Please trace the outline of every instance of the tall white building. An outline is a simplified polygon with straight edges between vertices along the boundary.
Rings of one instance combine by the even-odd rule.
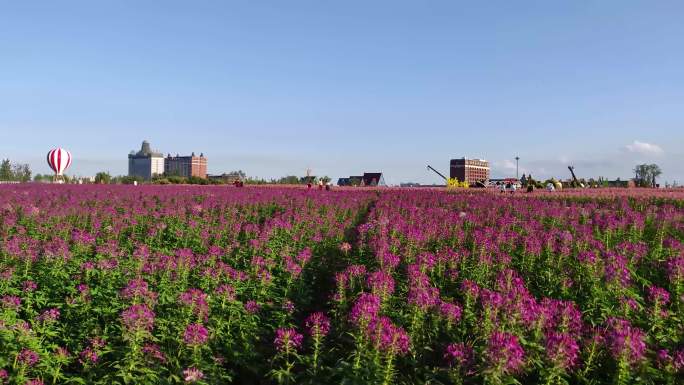
[[[137,152],[132,151],[128,156],[129,160],[128,175],[131,176],[139,176],[146,180],[148,180],[157,175],[162,175],[164,172],[164,158],[161,153],[152,151],[149,142],[143,140],[141,150]]]

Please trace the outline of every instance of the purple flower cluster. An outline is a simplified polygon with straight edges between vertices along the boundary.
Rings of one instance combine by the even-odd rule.
[[[208,339],[208,330],[201,324],[192,323],[188,325],[185,330],[183,336],[184,343],[190,346],[198,346],[202,345],[206,343]]]
[[[236,291],[234,287],[228,284],[223,284],[218,287],[217,287],[215,291],[217,295],[221,297],[226,299],[227,301],[231,301],[235,300],[236,296]]]
[[[473,358],[473,351],[471,347],[467,346],[463,343],[452,343],[447,346],[445,350],[444,357],[447,362],[452,366],[460,367],[464,367],[468,366],[472,364]]]
[[[358,326],[366,326],[375,320],[380,310],[381,299],[377,295],[366,293],[362,293],[354,304],[350,312],[350,319],[352,323]]]
[[[320,312],[314,312],[307,317],[305,321],[305,325],[307,329],[309,335],[313,336],[324,337],[329,333],[330,329],[330,320],[324,313]]]
[[[367,284],[371,289],[372,293],[383,298],[387,297],[394,293],[395,287],[395,283],[392,275],[384,271],[380,270],[369,274],[367,280]]]
[[[143,346],[142,350],[146,357],[150,358],[164,364],[167,360],[166,355],[163,353],[158,345],[152,343],[148,343]]]
[[[200,370],[194,367],[184,369],[183,373],[184,377],[184,381],[187,383],[194,383],[204,378],[204,373]]]
[[[33,366],[40,361],[40,356],[36,352],[29,349],[24,348],[18,353],[17,361],[23,365],[29,366]]]
[[[662,288],[654,286],[647,287],[649,301],[659,304],[659,306],[666,306],[670,300],[670,296],[669,292]]]
[[[370,339],[378,350],[383,351],[389,354],[402,356],[408,353],[411,345],[410,338],[406,331],[401,327],[397,326],[387,317],[382,316],[378,318],[368,326],[368,330],[370,333]]]
[[[608,321],[608,332],[606,336],[606,342],[613,357],[617,360],[625,360],[631,364],[635,364],[641,361],[645,358],[646,347],[645,338],[645,333],[640,329],[631,325],[627,320],[616,318],[610,318]]]
[[[261,307],[256,301],[252,300],[248,301],[244,304],[244,306],[245,310],[250,314],[254,314],[258,313]]]
[[[137,303],[142,301],[147,303],[152,304],[156,303],[157,299],[157,293],[150,290],[147,282],[141,278],[139,278],[130,280],[125,288],[121,290],[121,295],[124,299],[133,301]]]
[[[545,348],[547,359],[556,367],[566,370],[575,367],[577,363],[579,351],[579,346],[576,340],[568,333],[551,332],[546,335],[545,342]]]
[[[207,294],[198,289],[192,288],[185,292],[180,295],[179,299],[182,304],[189,307],[192,311],[197,317],[206,321],[208,317],[209,311],[209,306],[207,300]]]
[[[293,328],[278,328],[276,332],[274,343],[277,350],[282,353],[289,351],[296,350],[300,348],[303,340],[303,335],[299,333]]]
[[[21,305],[21,300],[19,297],[10,295],[4,295],[0,300],[1,304],[2,302],[3,307],[15,310],[19,309]]]
[[[151,332],[154,326],[155,314],[146,304],[135,304],[122,312],[121,317],[123,324],[129,332],[134,333],[138,331]]]
[[[439,310],[441,315],[446,319],[449,324],[455,324],[461,319],[462,313],[462,308],[458,305],[444,301],[439,302]]]
[[[37,317],[39,321],[48,323],[53,322],[58,320],[60,316],[60,310],[56,308],[53,308],[46,310]]]
[[[28,293],[30,293],[36,291],[38,287],[36,283],[33,281],[29,280],[22,282],[22,288],[23,292]]]
[[[491,367],[504,373],[514,373],[521,369],[525,363],[524,356],[524,351],[520,344],[517,336],[504,332],[496,331],[489,337],[485,351],[486,361]]]

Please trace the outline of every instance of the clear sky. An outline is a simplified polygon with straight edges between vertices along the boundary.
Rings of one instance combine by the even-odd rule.
[[[447,173],[449,158],[465,156],[490,160],[494,177],[515,175],[514,156],[520,156],[520,169],[537,177],[568,177],[567,164],[575,164],[578,177],[629,177],[635,163],[656,161],[664,171],[661,181],[684,180],[684,1],[468,1],[252,1],[91,1],[0,1],[0,156],[31,164],[34,172],[48,173],[44,154],[55,145],[67,148],[75,155],[71,174],[92,175],[103,169],[117,175],[127,173],[127,154],[145,139],[163,153],[205,152],[211,173],[241,169],[254,176],[270,178],[290,174],[303,175],[309,166],[316,175],[346,176],[368,171],[383,171],[389,184],[405,181],[440,182],[426,167],[427,163]]]

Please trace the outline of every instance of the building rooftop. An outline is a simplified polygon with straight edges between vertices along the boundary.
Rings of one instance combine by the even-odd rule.
[[[163,153],[153,151],[148,141],[144,140],[142,143],[140,151],[136,152],[132,151],[129,155],[129,157],[163,157]]]

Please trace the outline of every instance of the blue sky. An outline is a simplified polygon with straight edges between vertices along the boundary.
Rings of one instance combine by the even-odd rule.
[[[262,178],[304,173],[309,166],[315,174],[336,177],[381,170],[390,184],[405,181],[440,182],[424,165],[429,164],[447,173],[449,158],[465,156],[490,159],[494,176],[514,175],[514,156],[520,156],[520,168],[538,177],[568,176],[566,165],[575,164],[578,176],[629,177],[636,162],[657,162],[664,170],[662,181],[684,180],[684,1],[499,1],[477,2],[439,1],[23,1],[0,2],[0,156],[31,164],[34,172],[48,172],[43,156],[53,145],[68,148],[74,155],[71,174],[92,175],[101,169],[123,175],[127,170],[127,154],[146,139],[163,153],[206,153],[211,174],[238,169]]]

